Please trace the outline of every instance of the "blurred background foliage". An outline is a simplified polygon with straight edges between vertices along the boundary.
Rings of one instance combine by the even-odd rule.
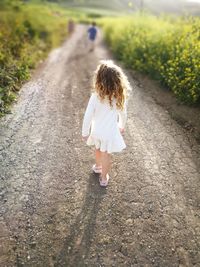
[[[151,77],[160,81],[162,85],[172,90],[178,98],[183,102],[190,104],[200,103],[200,19],[197,17],[178,17],[178,18],[166,16],[162,17],[158,17],[147,14],[136,14],[132,17],[128,17],[111,19],[102,19],[101,24],[104,30],[106,39],[117,58],[125,63],[127,67],[142,72],[151,76]]]
[[[197,14],[200,14],[200,4],[191,2],[193,0],[170,0],[166,1],[162,0],[61,0],[0,0],[0,114],[8,112],[10,103],[15,99],[16,94],[23,82],[29,78],[31,70],[44,58],[52,48],[60,45],[67,36],[67,23],[70,18],[80,22],[90,22],[95,19],[102,27],[107,41],[111,47],[118,59],[122,60],[129,67],[145,73],[158,80],[173,91],[181,101],[192,104],[200,102],[200,19]]]
[[[1,0],[0,3],[0,114],[2,114],[9,111],[8,107],[15,98],[16,97],[16,93],[19,89],[23,81],[29,78],[31,69],[46,56],[50,49],[60,44],[67,37],[67,22],[70,17],[84,19],[84,16],[82,16],[78,13],[64,9],[55,4],[49,4],[38,1],[3,0]]]

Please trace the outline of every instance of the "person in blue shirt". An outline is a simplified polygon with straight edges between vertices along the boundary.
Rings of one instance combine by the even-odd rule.
[[[90,51],[93,51],[95,47],[95,42],[97,34],[97,31],[96,24],[94,21],[90,27],[89,26],[88,32],[88,36],[90,44]]]

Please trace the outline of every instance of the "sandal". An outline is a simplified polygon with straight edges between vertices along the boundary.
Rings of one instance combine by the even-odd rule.
[[[92,167],[93,172],[97,174],[101,173],[102,171],[102,167],[96,167],[96,165],[95,163]]]
[[[100,185],[102,187],[107,187],[109,179],[110,178],[108,174],[106,176],[106,181],[103,181],[101,176],[99,179]]]

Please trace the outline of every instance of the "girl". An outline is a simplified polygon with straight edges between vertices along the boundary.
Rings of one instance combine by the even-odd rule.
[[[127,78],[119,67],[115,65],[112,61],[102,61],[95,72],[94,81],[94,87],[95,89],[90,98],[84,117],[82,129],[82,134],[83,140],[87,141],[87,145],[95,145],[95,165],[93,165],[92,170],[96,173],[101,174],[99,179],[100,183],[100,186],[106,187],[109,179],[109,172],[111,164],[111,153],[115,152],[119,152],[126,147],[122,135],[123,134],[127,116],[126,109],[126,94],[130,87]]]

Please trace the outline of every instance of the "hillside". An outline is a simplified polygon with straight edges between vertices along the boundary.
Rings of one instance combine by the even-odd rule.
[[[91,8],[96,9],[106,9],[116,11],[125,11],[129,10],[129,0],[122,0],[124,1],[118,0],[108,0],[110,1],[103,0],[99,1],[101,0],[62,0],[63,3],[68,6],[75,7]]]
[[[167,13],[174,14],[183,14],[200,15],[200,2],[196,2],[195,0],[167,0],[169,1],[163,0],[108,0],[110,1],[104,0],[24,0],[24,2],[43,2],[58,3],[65,7],[85,11],[88,13],[99,13],[103,15],[106,14],[108,15],[114,12],[119,14],[126,13],[131,13],[143,9],[148,12],[151,12],[155,14]],[[19,0],[0,0],[3,1],[21,1]]]
[[[108,13],[112,11],[120,13],[128,12],[129,13],[139,10],[143,9],[151,12],[157,14],[163,13],[182,14],[186,14],[186,13],[194,15],[200,15],[200,5],[199,3],[186,0],[167,0],[169,1],[163,0],[108,0],[110,1],[102,0],[34,0],[39,1],[59,2],[66,7],[70,8],[74,8],[93,12],[102,13],[102,11],[106,11]]]

